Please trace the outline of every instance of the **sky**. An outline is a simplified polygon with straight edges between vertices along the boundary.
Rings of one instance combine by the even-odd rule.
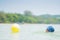
[[[60,15],[60,0],[0,0],[0,11],[9,12],[15,13],[15,12],[23,14],[25,10],[29,10],[30,11],[35,15],[40,15],[47,14],[56,15]]]

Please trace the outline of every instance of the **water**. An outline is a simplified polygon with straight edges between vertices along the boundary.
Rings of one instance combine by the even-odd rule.
[[[0,40],[60,40],[60,25],[58,24],[20,24],[20,32],[18,33],[11,33],[11,25],[13,24],[0,24]],[[48,25],[50,25],[54,26],[55,30],[55,32],[51,33],[46,33],[45,30],[46,29]]]

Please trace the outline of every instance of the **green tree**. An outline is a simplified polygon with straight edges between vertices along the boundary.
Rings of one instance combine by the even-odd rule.
[[[24,15],[27,16],[32,16],[32,12],[30,11],[26,11],[28,10],[24,11]]]

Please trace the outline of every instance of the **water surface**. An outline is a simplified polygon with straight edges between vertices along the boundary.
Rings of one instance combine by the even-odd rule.
[[[20,26],[20,32],[16,33],[11,33],[11,28],[12,24],[0,24],[0,40],[60,40],[60,25],[58,24],[19,24]],[[54,26],[55,30],[55,32],[51,33],[46,33],[45,30],[47,27],[48,26],[50,25]]]

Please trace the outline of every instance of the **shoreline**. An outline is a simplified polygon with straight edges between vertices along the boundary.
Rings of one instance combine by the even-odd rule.
[[[47,24],[45,23],[16,23],[19,24]],[[1,24],[16,24],[14,23],[0,23]],[[51,24],[52,24],[52,23],[51,22]],[[49,23],[49,25],[50,25],[50,24]]]

